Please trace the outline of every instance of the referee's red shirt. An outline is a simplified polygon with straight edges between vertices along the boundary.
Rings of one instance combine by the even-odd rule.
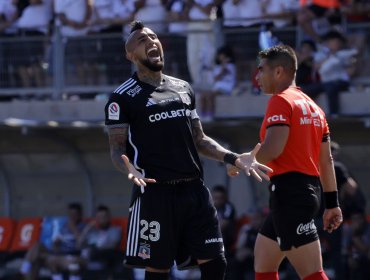
[[[306,95],[297,87],[291,87],[278,94],[272,96],[268,103],[264,119],[260,131],[260,138],[262,143],[265,138],[267,129],[272,126],[281,125],[288,125],[290,129],[288,140],[282,154],[277,158],[266,164],[275,171],[268,175],[272,176],[294,171],[303,173],[308,175],[319,176],[319,170],[318,163],[321,143],[329,133],[329,129],[327,123],[323,110],[310,98]]]

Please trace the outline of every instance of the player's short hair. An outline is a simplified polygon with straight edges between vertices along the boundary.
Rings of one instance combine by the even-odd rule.
[[[79,212],[80,213],[82,213],[83,209],[82,210],[82,205],[80,203],[74,202],[73,203],[69,203],[68,206],[68,210],[75,210]]]
[[[109,214],[110,212],[110,210],[107,206],[103,205],[99,205],[96,210],[98,211],[96,212],[105,212]]]
[[[141,30],[145,28],[145,26],[143,22],[141,21],[134,20],[136,21],[132,21],[130,25],[131,27],[130,34],[136,31],[137,30]]]
[[[217,185],[213,187],[212,190],[213,192],[217,192],[221,193],[225,195],[227,195],[227,188],[226,190],[225,186],[221,185]]]
[[[322,36],[321,38],[323,42],[331,40],[339,40],[342,44],[346,44],[347,42],[347,40],[345,36],[340,32],[335,30],[331,30]]]
[[[294,76],[297,69],[297,59],[294,49],[287,45],[277,45],[270,48],[260,51],[258,55],[259,59],[266,59],[268,64],[273,67],[281,66]]]

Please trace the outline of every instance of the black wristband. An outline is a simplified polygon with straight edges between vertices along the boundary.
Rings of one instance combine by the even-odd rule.
[[[324,192],[325,207],[326,209],[330,209],[334,208],[339,207],[338,192],[339,191],[333,191],[331,192]]]
[[[238,155],[234,153],[229,152],[231,153],[226,153],[224,156],[224,162],[235,166],[236,165],[235,163],[238,158]]]

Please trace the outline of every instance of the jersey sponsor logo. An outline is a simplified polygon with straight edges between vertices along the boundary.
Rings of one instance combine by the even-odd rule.
[[[162,120],[175,118],[182,117],[186,116],[187,117],[191,116],[191,111],[187,109],[188,110],[183,109],[179,109],[177,110],[173,110],[159,113],[153,114],[149,116],[149,121],[153,123],[154,122],[160,121]]]
[[[212,239],[207,239],[205,240],[205,244],[216,243],[221,243],[223,242],[223,238],[210,238]]]
[[[119,107],[118,103],[114,102],[110,104],[108,108],[108,119],[111,120],[119,120],[120,111],[120,107]]]
[[[300,235],[304,234],[308,235],[315,232],[316,231],[316,227],[314,223],[314,220],[311,221],[311,222],[304,224],[303,223],[299,224],[296,231],[298,235]]]
[[[150,245],[146,243],[140,243],[140,244],[138,252],[138,256],[145,260],[146,259],[150,259],[151,255],[150,257]]]
[[[282,115],[272,115],[274,116],[270,116],[267,120],[268,123],[282,121],[286,121],[286,118]]]
[[[184,104],[189,105],[191,104],[191,100],[189,95],[188,92],[184,91],[178,91],[178,95],[179,94],[181,99]]]
[[[142,89],[139,85],[136,85],[135,87],[128,90],[126,92],[129,96],[134,97],[138,94],[139,94]]]
[[[321,120],[316,118],[312,118],[305,116],[306,117],[301,117],[300,120],[300,125],[309,125],[313,124],[314,126],[321,127]]]
[[[323,117],[317,105],[312,101],[304,99],[300,99],[293,101],[297,104],[301,110],[303,115],[304,116],[300,118],[300,125],[312,125],[319,127],[323,126],[321,120]]]

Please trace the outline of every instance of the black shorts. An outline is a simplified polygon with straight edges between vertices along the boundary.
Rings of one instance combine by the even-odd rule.
[[[317,231],[314,220],[319,210],[321,201],[321,190],[319,178],[295,172],[291,172],[271,177],[270,194],[270,212],[263,225],[260,231],[261,234],[275,241],[277,241],[282,251],[287,251],[294,247],[298,247],[316,241],[318,237]]]
[[[169,269],[176,262],[179,269],[186,269],[197,265],[196,259],[212,259],[224,254],[224,247],[215,208],[209,191],[200,179],[195,179],[191,181],[173,184],[165,184],[161,183],[149,184],[145,188],[145,192],[136,198],[130,209],[125,265],[132,267],[151,267],[161,269]]]

